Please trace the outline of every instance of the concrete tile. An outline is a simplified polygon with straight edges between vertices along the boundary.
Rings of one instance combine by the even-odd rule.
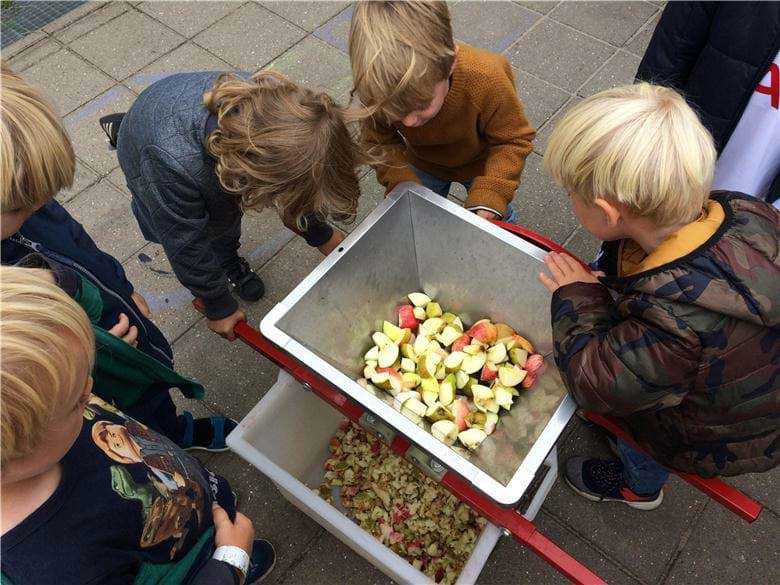
[[[346,54],[348,51],[348,36],[351,18],[354,10],[353,5],[347,8],[316,29],[313,34],[318,38],[337,48]]]
[[[64,121],[77,155],[94,170],[103,176],[118,166],[115,150],[110,152],[106,137],[99,125],[98,121],[100,117],[111,113],[127,111],[136,97],[125,86],[116,85],[65,117]]]
[[[238,253],[247,260],[253,268],[257,270],[264,265],[288,244],[297,235],[285,227],[274,210],[267,209],[260,212],[247,211],[242,221],[241,246]]]
[[[573,92],[614,53],[614,49],[603,43],[553,21],[546,20],[538,25],[513,46],[508,53],[512,65],[518,69],[530,72],[558,87]]]
[[[62,29],[67,26],[83,18],[87,15],[100,9],[104,8],[107,2],[97,1],[86,2],[45,25],[40,29],[46,33],[51,34]],[[117,5],[121,2],[115,2]]]
[[[312,36],[308,36],[263,68],[279,72],[312,89],[328,91],[335,100],[345,95],[350,91],[352,85],[351,70],[348,57],[343,53],[330,45]],[[312,67],[311,63],[317,63],[317,67]]]
[[[134,92],[139,93],[153,83],[171,74],[184,71],[221,70],[227,71],[233,69],[233,67],[202,48],[190,42],[187,42],[148,65],[143,69],[127,78],[124,83]]]
[[[81,161],[77,159],[76,164],[76,169],[73,184],[71,188],[60,192],[56,195],[56,199],[60,204],[64,205],[74,199],[88,187],[99,181],[99,176]]]
[[[197,34],[215,22],[238,9],[241,3],[226,1],[200,1],[196,4],[192,2],[177,1],[171,2],[150,1],[138,3],[137,8],[152,17],[168,26],[188,38]]]
[[[724,510],[714,502],[710,502],[675,563],[665,583],[672,585],[695,583],[780,583],[780,548],[776,545],[780,539],[780,517],[764,513],[753,525],[742,521]]]
[[[632,37],[635,32],[657,11],[657,7],[646,2],[630,1],[591,2],[561,2],[554,10],[550,12],[549,17],[563,23],[608,42],[616,46],[621,46]]]
[[[594,260],[600,249],[602,242],[593,236],[586,230],[580,226],[576,230],[570,237],[568,241],[564,244],[565,248],[575,255],[583,261],[588,263]]]
[[[780,514],[780,466],[774,469],[764,473],[748,474],[735,477],[724,478],[724,481],[732,485],[763,504],[765,508],[772,509],[776,514]]]
[[[535,128],[539,128],[569,99],[570,94],[549,84],[536,76],[524,71],[515,70],[516,87],[527,117]]]
[[[66,115],[72,111],[108,89],[114,84],[113,80],[75,54],[68,50],[63,50],[45,58],[25,71],[24,78],[35,86],[41,88],[43,92],[52,102],[61,116]]]
[[[704,509],[708,498],[673,475],[665,487],[665,496],[662,506],[653,512],[640,511],[618,503],[600,503],[590,502],[578,495],[562,481],[557,482],[546,501],[543,508],[548,514],[607,554],[620,565],[627,568],[633,576],[643,581],[654,583],[660,581],[677,552],[677,544],[688,532]],[[572,423],[576,428],[559,446],[559,464],[562,468],[569,456],[582,455],[613,458],[596,430],[585,428],[580,421]]]
[[[331,1],[327,0],[311,1],[292,1],[272,0],[259,2],[264,7],[307,31],[311,32],[344,9],[350,3],[345,1]]]
[[[337,583],[341,585],[392,585],[394,582],[371,564],[329,533],[325,532],[316,541],[311,543],[301,561],[284,574],[279,576],[277,582],[286,585],[296,585],[322,583]]]
[[[3,57],[5,59],[9,59],[19,54],[46,39],[47,35],[42,31],[34,31],[2,49]]]
[[[626,50],[631,52],[640,57],[642,57],[651,39],[659,20],[662,12],[658,12],[646,25],[641,28],[625,46]]]
[[[276,565],[268,580],[270,582],[278,582],[293,564],[303,557],[309,556],[312,545],[325,532],[318,524],[299,511],[280,494],[274,484],[248,463],[240,459],[236,455],[225,453],[213,457],[207,466],[210,470],[227,478],[239,497],[239,509],[253,521],[256,538],[267,538],[273,543],[277,554]]]
[[[540,13],[545,14],[549,13],[559,2],[559,0],[515,0],[515,3]]]
[[[500,540],[490,557],[477,582],[482,585],[507,584],[511,583],[538,584],[568,583],[569,581],[533,552],[513,539],[506,537]],[[603,552],[578,536],[543,511],[534,520],[540,532],[608,583],[628,585],[640,585],[637,581],[616,563],[605,556]]]
[[[65,206],[75,219],[81,223],[87,232],[102,250],[123,262],[144,246],[145,242],[137,228],[133,219],[129,200],[107,182],[98,182]]]
[[[619,50],[616,54],[612,56],[578,92],[579,95],[586,97],[607,89],[613,88],[619,86],[633,83],[641,58],[623,50]]]
[[[183,42],[184,38],[143,13],[131,10],[70,43],[70,47],[79,54],[102,69],[116,79],[120,80],[139,70]],[[132,34],[133,42],[116,42]]]
[[[551,134],[554,129],[556,123],[565,112],[574,105],[575,105],[583,100],[578,96],[574,96],[567,101],[547,122],[547,123],[538,130],[534,143],[534,151],[539,154],[543,154],[545,150]]]
[[[178,280],[173,272],[162,247],[157,244],[151,243],[133,254],[123,263],[128,278],[146,299],[153,314],[153,319],[169,341],[174,341],[200,319],[201,315],[192,307],[192,295]],[[127,227],[141,234],[134,217],[126,218]]]
[[[126,197],[131,198],[132,196],[128,188],[123,171],[120,167],[117,167],[109,173],[106,178],[116,189],[123,193]]]
[[[17,73],[22,73],[28,68],[40,62],[48,56],[56,53],[62,49],[62,45],[48,37],[43,37],[35,43],[28,46],[23,50],[18,52],[16,55],[8,59],[8,64],[13,71]],[[4,58],[7,50],[3,49]]]
[[[195,42],[236,67],[250,71],[258,70],[282,53],[305,36],[305,32],[289,23],[275,14],[256,4],[246,4],[228,16],[194,37]]]
[[[84,13],[78,13],[72,21],[65,20],[63,23],[52,22],[51,26],[60,28],[52,28],[50,32],[55,38],[64,43],[69,43],[92,31],[106,23],[132,9],[127,2],[103,2],[97,9]],[[59,26],[64,23],[65,26]]]
[[[538,13],[511,2],[500,2],[496,1],[480,2],[467,1],[454,3],[451,8],[451,13],[453,32],[456,39],[475,46],[497,52],[502,52],[520,38],[540,17]]]
[[[354,230],[376,206],[384,200],[385,192],[385,188],[377,181],[375,172],[372,170],[360,179],[360,186],[361,194],[358,206],[357,215],[354,222],[349,224],[338,222],[338,227],[348,233]]]
[[[569,199],[564,190],[554,184],[541,168],[542,159],[537,153],[531,153],[526,160],[526,165],[521,178],[521,182],[514,200],[514,205],[519,217],[518,224],[531,229],[557,242],[564,242],[577,225],[576,220],[571,211]]]

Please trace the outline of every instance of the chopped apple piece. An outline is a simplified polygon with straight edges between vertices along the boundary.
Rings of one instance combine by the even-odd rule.
[[[387,321],[383,321],[382,332],[396,344],[403,334],[402,329],[398,327]]]
[[[484,352],[480,352],[475,355],[467,355],[462,362],[461,368],[465,373],[470,374],[476,373],[478,371],[483,367],[486,361],[486,355]]]
[[[389,380],[390,382],[390,377],[389,373],[382,371],[384,372],[376,372],[372,375],[370,379],[373,384],[378,387],[384,389],[389,389],[390,387]]]
[[[438,381],[444,380],[447,374],[447,371],[442,361],[437,367],[435,376]]]
[[[378,346],[380,349],[386,346],[394,343],[388,336],[381,332],[376,332],[371,336],[376,346]]]
[[[449,420],[441,420],[434,423],[431,427],[431,434],[438,440],[449,446],[454,444],[458,437],[458,428],[456,424]]]
[[[407,295],[409,299],[415,307],[423,307],[432,301],[430,300],[432,299],[423,293],[418,292],[414,292]]]
[[[417,361],[418,371],[422,377],[436,377],[437,367],[443,360],[441,354],[433,350],[425,351],[425,354],[419,357]]]
[[[494,401],[494,393],[490,388],[479,385],[475,385],[471,388],[473,396],[474,405],[480,410],[484,412],[489,410],[490,401]]]
[[[455,396],[456,385],[455,374],[450,374],[440,383],[439,390],[439,401],[446,406],[452,403]]]
[[[415,391],[403,391],[395,396],[393,402],[393,406],[395,409],[400,411],[402,407],[406,401],[413,398],[419,400],[421,395]]]
[[[428,336],[421,334],[416,339],[413,345],[414,352],[419,356],[422,356],[425,352],[430,344],[431,340]]]
[[[510,390],[506,387],[499,384],[495,384],[493,388],[495,399],[498,405],[508,410],[511,408],[513,401],[513,396]]]
[[[445,326],[445,327],[439,335],[438,333],[437,339],[441,344],[445,346],[449,346],[455,342],[461,335],[461,331],[452,326]]]
[[[493,433],[497,425],[499,418],[496,413],[488,412],[490,413],[486,413],[486,421],[483,429],[488,436]]]
[[[464,388],[468,384],[470,377],[464,372],[460,370],[455,372],[456,382],[456,388],[460,390]]]
[[[530,374],[537,375],[543,371],[545,364],[543,356],[539,354],[531,354],[528,358],[526,363],[524,367],[528,372]]]
[[[400,410],[401,414],[413,422],[414,424],[419,425],[422,421],[422,417],[418,416],[415,412],[405,407]]]
[[[501,385],[508,387],[516,386],[522,382],[526,375],[526,371],[515,365],[503,364],[505,365],[500,366],[498,375]]]
[[[414,307],[413,312],[415,319],[419,322],[426,320],[427,316],[424,308],[422,307]]]
[[[460,390],[464,395],[469,397],[473,397],[472,391],[472,387],[478,384],[479,382],[476,377],[468,376],[468,379],[465,384]]]
[[[499,364],[507,360],[507,354],[506,347],[501,343],[497,343],[490,348],[487,353],[487,361],[491,362],[495,364]]]
[[[379,351],[379,347],[375,345],[369,350],[368,350],[364,356],[364,361],[378,361]]]
[[[386,345],[380,349],[378,363],[379,367],[390,367],[395,363],[399,356],[399,347],[393,343],[389,345]]]
[[[525,367],[529,355],[527,350],[517,347],[515,347],[509,351],[509,356],[512,363],[522,368]]]
[[[419,327],[419,332],[421,335],[432,336],[440,332],[444,328],[445,324],[444,320],[439,317],[433,317],[435,318],[430,318],[423,322]]]
[[[451,352],[457,352],[461,351],[470,343],[471,339],[467,334],[462,334],[458,339],[454,341],[451,347]]]
[[[405,343],[400,346],[401,355],[406,358],[414,360],[418,357],[414,349],[412,343]]]
[[[370,379],[376,374],[376,369],[378,365],[378,362],[372,360],[367,362],[363,372],[365,378]]]
[[[462,352],[453,352],[447,356],[444,361],[444,364],[447,369],[451,371],[457,370],[460,367],[463,360],[466,356],[466,354]]]
[[[443,313],[441,306],[436,302],[432,301],[425,306],[426,314],[428,318],[432,318],[441,317]]]
[[[387,389],[391,394],[396,395],[404,390],[403,381],[402,377],[399,371],[394,367],[386,368],[381,367],[377,369],[378,374],[386,373],[389,377],[388,385]]]
[[[421,379],[419,375],[415,373],[405,372],[407,373],[402,374],[402,384],[405,389],[411,389],[417,387],[421,383]]]
[[[407,328],[411,330],[415,330],[418,327],[419,323],[414,314],[414,307],[407,305],[402,305],[397,308],[399,323],[399,328]]]
[[[458,434],[458,438],[462,444],[471,450],[476,450],[483,441],[487,438],[487,434],[483,430],[476,428],[473,428],[463,431]]]
[[[480,376],[480,381],[485,382],[489,382],[496,379],[498,372],[498,366],[490,362],[486,362],[481,371]]]
[[[419,399],[411,397],[403,403],[403,408],[408,409],[418,416],[422,418],[425,414],[427,410],[427,406],[422,402]]]
[[[464,430],[467,428],[465,420],[466,416],[470,413],[467,400],[463,397],[459,397],[450,405],[450,409],[455,418],[455,421],[460,431]]]
[[[501,340],[500,339],[513,336],[516,333],[514,329],[508,325],[504,323],[496,323],[495,325],[497,333],[497,339]]]
[[[436,402],[430,406],[429,405],[424,417],[432,422],[436,422],[442,420],[454,420],[454,416],[450,409],[438,402]]]
[[[521,384],[522,388],[527,389],[531,388],[535,382],[537,378],[535,374],[528,374],[523,380]]]
[[[439,393],[440,387],[438,381],[434,378],[424,378],[421,381],[420,386],[423,401],[430,406],[438,402]]]
[[[513,337],[516,346],[526,350],[529,354],[534,353],[534,349],[532,344],[525,338],[517,334],[516,333]]]
[[[469,428],[484,428],[485,423],[487,419],[487,414],[483,412],[479,411],[475,411],[466,416],[466,423]]]
[[[481,342],[487,344],[493,343],[497,338],[497,331],[495,325],[492,324],[489,319],[482,319],[473,325],[466,333],[472,337],[477,339]]]
[[[509,352],[512,349],[517,345],[516,340],[514,336],[499,338],[496,343],[502,343]]]
[[[415,363],[412,359],[406,358],[401,358],[401,370],[412,373],[416,372],[417,367]]]
[[[483,351],[481,345],[475,344],[470,344],[462,348],[463,352],[469,355],[475,355]]]

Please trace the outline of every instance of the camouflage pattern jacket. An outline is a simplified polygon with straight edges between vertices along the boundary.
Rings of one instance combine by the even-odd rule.
[[[767,204],[734,192],[713,192],[721,220],[711,235],[682,255],[656,267],[620,277],[624,242],[605,243],[598,267],[607,274],[601,284],[577,283],[558,288],[552,299],[552,315],[555,358],[566,385],[580,407],[621,418],[642,447],[663,465],[708,477],[770,470],[780,462],[780,271],[778,256],[779,213]]]

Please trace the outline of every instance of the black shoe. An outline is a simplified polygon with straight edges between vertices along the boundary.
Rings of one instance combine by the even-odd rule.
[[[274,547],[269,541],[262,539],[256,539],[253,543],[252,553],[250,557],[250,566],[246,578],[245,583],[249,585],[253,583],[258,583],[266,578],[274,568],[276,560],[276,555]]]
[[[228,450],[225,439],[238,424],[235,420],[226,417],[216,416],[194,419],[191,413],[185,411],[179,416],[184,425],[183,437],[179,442],[180,447],[186,450],[201,450],[211,452],[223,452]]]
[[[100,118],[99,122],[108,139],[108,141],[112,149],[116,149],[119,131],[122,121],[125,116],[125,113],[115,113]]]
[[[564,472],[564,478],[569,486],[577,493],[589,500],[597,502],[622,502],[633,508],[641,510],[652,510],[661,505],[663,498],[663,489],[652,495],[643,495],[637,494],[630,489],[624,478],[622,465],[619,461],[595,459],[582,457],[572,457],[566,461]]]
[[[235,293],[243,300],[250,302],[254,302],[263,297],[265,291],[263,282],[252,270],[247,261],[242,258],[238,258],[234,266],[226,270],[229,281],[233,284]]]

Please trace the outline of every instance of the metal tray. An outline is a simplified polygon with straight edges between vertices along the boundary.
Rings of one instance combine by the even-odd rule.
[[[431,455],[438,462],[470,481],[475,487],[502,505],[517,504],[573,413],[575,403],[568,397],[552,362],[533,389],[521,395],[509,413],[503,415],[495,432],[472,454],[466,456],[447,447],[391,407],[389,403],[365,391],[354,380],[362,374],[362,356],[371,344],[370,333],[380,328],[382,320],[393,318],[395,305],[410,291],[422,290],[469,322],[487,316],[495,321],[508,323],[531,340],[550,363],[552,344],[549,311],[549,294],[536,279],[546,251],[480,218],[419,185],[408,183],[399,185],[348,238],[263,319],[260,332],[279,347],[312,369]]]

